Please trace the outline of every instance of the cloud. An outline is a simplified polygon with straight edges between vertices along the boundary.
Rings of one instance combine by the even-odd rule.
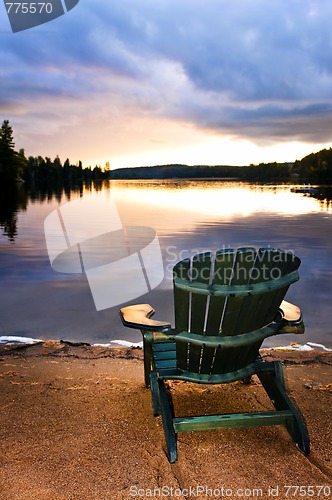
[[[125,120],[143,119],[173,121],[190,125],[207,132],[244,139],[260,144],[291,140],[317,143],[330,141],[330,125],[332,117],[332,3],[327,0],[239,0],[232,2],[217,0],[125,0],[118,2],[86,0],[66,15],[41,27],[15,34],[3,29],[0,34],[0,76],[2,83],[0,95],[0,113],[13,119],[20,135],[33,140],[33,134],[43,133],[47,130],[56,137],[60,130],[70,130],[72,137],[87,120],[93,125],[125,129]]]

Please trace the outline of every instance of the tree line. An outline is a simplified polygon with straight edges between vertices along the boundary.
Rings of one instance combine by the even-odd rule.
[[[108,178],[108,172],[97,165],[92,169],[91,167],[83,167],[81,160],[75,165],[71,164],[68,157],[63,164],[58,155],[53,161],[48,156],[44,158],[40,156],[36,157],[29,156],[27,160],[27,164],[22,176],[23,180],[32,183],[38,183],[57,184],[67,182],[70,184],[74,184],[81,181],[99,180]]]
[[[211,179],[216,178],[252,182],[275,182],[279,183],[288,182],[300,183],[307,182],[318,184],[332,184],[332,147],[309,155],[300,160],[297,160],[293,163],[278,163],[276,162],[245,166],[233,166],[221,165],[211,166],[201,165],[191,166],[178,164],[166,165],[161,165],[150,167],[122,168],[110,172],[110,179],[182,179],[191,178],[200,179],[204,178]]]
[[[23,148],[16,152],[13,136],[13,131],[8,120],[4,120],[0,129],[0,178],[1,184],[19,181],[24,181],[31,184],[36,183],[50,184],[54,185],[65,182],[72,184],[81,181],[89,181],[109,178],[109,164],[107,163],[104,169],[96,165],[92,170],[91,166],[87,167],[83,167],[81,161],[74,165],[67,158],[63,164],[58,155],[54,160],[48,157],[36,156],[38,157],[29,156],[27,159]]]
[[[296,161],[294,164],[294,171],[300,178],[305,179],[313,183],[322,184],[332,184],[332,147],[322,150],[316,153],[312,153],[305,157],[301,160]]]
[[[0,183],[21,180],[31,184],[40,183],[53,186],[64,183],[74,185],[82,181],[90,181],[106,179],[165,179],[206,178],[211,179],[215,178],[232,179],[251,182],[308,182],[320,184],[332,184],[332,148],[326,149],[313,153],[293,163],[262,163],[258,165],[241,166],[214,165],[216,166],[199,165],[193,166],[177,164],[148,167],[122,168],[110,171],[108,162],[104,169],[97,165],[93,168],[83,166],[81,160],[73,166],[67,158],[63,164],[58,156],[52,160],[48,157],[36,156],[26,157],[23,149],[16,151],[14,147],[13,131],[8,120],[4,120],[0,129]]]
[[[259,181],[264,182],[283,182],[290,178],[290,164],[286,163],[272,163],[266,164],[244,166],[233,166],[221,165],[211,166],[201,165],[191,166],[179,164],[163,165],[148,167],[122,168],[110,172],[110,179],[188,179],[192,178],[199,179],[223,179],[245,181],[255,182]]]
[[[15,180],[20,177],[23,173],[26,166],[26,159],[23,150],[16,152],[14,146],[13,132],[8,120],[4,120],[0,129],[0,180],[5,181],[9,180],[10,181]]]

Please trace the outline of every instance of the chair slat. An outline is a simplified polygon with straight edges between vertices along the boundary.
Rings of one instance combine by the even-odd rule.
[[[230,284],[232,273],[235,254],[236,253],[234,249],[226,249],[216,253],[212,283],[214,285],[226,285]],[[217,297],[211,296],[210,298],[209,309],[207,318],[206,331],[206,335],[218,335],[220,329],[223,312],[226,299],[225,297]]]
[[[177,288],[173,283],[174,293],[174,302],[175,324],[176,329],[189,331],[189,321],[190,299],[190,293],[184,290]],[[173,277],[179,277],[183,279],[189,279],[190,263],[190,259],[184,259],[184,260],[176,264],[173,269]]]
[[[211,372],[212,374],[223,373],[227,373],[231,371],[239,370],[252,363],[257,359],[259,349],[263,341],[253,342],[253,343],[246,346],[237,347],[233,347],[225,349],[217,349],[215,358],[213,366]]]
[[[300,259],[291,252],[287,252],[284,256],[284,260],[280,269],[281,275],[283,276],[298,269],[301,263]],[[275,291],[273,300],[271,302],[270,309],[265,319],[266,324],[274,320],[273,316],[273,311],[277,309],[280,305],[286,294],[290,285]]]
[[[215,355],[217,348],[210,347],[206,345],[204,345],[202,351],[201,359],[200,364],[200,369],[199,373],[204,374],[211,374],[212,372],[213,365],[214,363]]]
[[[156,359],[155,362],[156,371],[164,368],[171,369],[176,369],[177,366],[176,359],[172,360],[162,360]]]
[[[176,351],[177,367],[182,370],[188,370],[188,343],[186,342],[180,342],[176,343]]]
[[[256,259],[256,248],[239,248],[236,254],[231,282],[232,285],[238,285],[247,284],[250,278],[250,272]],[[240,314],[244,298],[240,296],[236,296],[232,297],[228,297],[226,302],[224,314],[222,322],[221,331],[222,335],[235,335],[237,332],[236,327],[239,315]]]
[[[174,351],[176,346],[174,342],[168,340],[168,341],[157,342],[153,342],[153,349],[156,353],[157,352]]]
[[[288,425],[292,423],[293,419],[292,411],[284,409],[286,410],[263,412],[258,412],[235,414],[212,415],[208,415],[185,417],[177,417],[173,419],[174,428],[176,432],[183,432],[202,431],[204,430],[232,428],[267,426],[278,425]]]
[[[187,370],[193,372],[200,373],[200,362],[201,358],[202,348],[201,346],[190,343],[188,347],[188,359]]]
[[[293,269],[292,264],[294,257],[292,253],[273,249],[261,249],[259,254],[261,261],[260,269],[267,281],[271,279],[277,279],[288,273],[288,270],[296,270],[298,266]],[[263,325],[268,324],[273,321],[278,308],[284,297],[290,285],[288,285],[279,289],[263,294],[259,297],[259,303],[248,327],[252,330]]]
[[[204,333],[205,325],[206,311],[208,300],[207,296],[196,294],[192,294],[191,298],[190,325],[190,331],[199,334]],[[192,261],[191,276],[191,280],[206,284],[209,284],[211,272],[211,252],[206,252],[193,257]]]
[[[239,334],[258,329],[266,324],[265,319],[271,305],[271,301],[274,293],[265,292],[264,294],[256,295],[247,297],[243,300],[241,311],[237,320],[236,331]],[[258,250],[255,262],[250,272],[250,276],[249,283],[253,284],[256,283],[268,282],[271,278],[271,267],[275,250],[269,249],[260,249]],[[274,317],[275,312],[273,314]]]
[[[176,357],[175,347],[173,350],[161,351],[157,351],[155,350],[153,351],[155,355],[156,359],[161,360],[166,360],[175,359]]]

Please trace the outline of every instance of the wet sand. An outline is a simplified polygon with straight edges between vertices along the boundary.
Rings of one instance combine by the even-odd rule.
[[[320,352],[262,351],[265,358],[283,360],[288,392],[303,414],[307,424],[311,443],[311,455],[307,457],[300,453],[284,428],[235,429],[178,434],[178,462],[170,466],[165,453],[163,430],[160,417],[153,417],[149,390],[144,388],[142,349],[108,348],[59,342],[45,342],[29,346],[20,344],[0,345],[1,422],[0,431],[1,439],[0,498],[5,500],[20,499],[93,499],[172,498],[332,498],[332,433],[331,414],[332,392],[332,354]],[[270,408],[268,400],[256,378],[250,386],[237,383],[220,386],[200,386],[187,383],[171,383],[176,413],[257,411]]]

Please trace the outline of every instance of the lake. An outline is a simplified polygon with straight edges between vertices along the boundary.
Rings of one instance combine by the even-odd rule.
[[[301,258],[300,281],[292,285],[286,298],[301,307],[306,327],[306,333],[300,336],[288,335],[267,340],[264,346],[287,345],[293,341],[303,344],[309,341],[332,347],[332,329],[330,320],[332,289],[332,216],[331,189],[322,188],[312,196],[291,192],[291,185],[262,185],[211,180],[160,180],[154,181],[112,181],[99,185],[90,185],[70,190],[27,191],[24,185],[0,194],[0,278],[1,282],[0,301],[0,336],[18,336],[105,344],[114,340],[141,341],[140,332],[123,327],[118,315],[119,308],[128,303],[142,302],[151,304],[156,310],[156,319],[173,321],[171,268],[176,261],[202,251],[249,246],[281,248],[292,251]],[[124,291],[125,302],[98,310],[86,274],[78,272],[57,272],[51,266],[44,231],[44,221],[52,214],[66,213],[76,200],[80,203],[86,199],[91,201],[86,211],[72,210],[71,225],[80,225],[84,237],[84,226],[89,238],[104,218],[108,203],[113,204],[123,227],[151,228],[158,237],[165,275],[161,282],[139,297],[128,301]]]

